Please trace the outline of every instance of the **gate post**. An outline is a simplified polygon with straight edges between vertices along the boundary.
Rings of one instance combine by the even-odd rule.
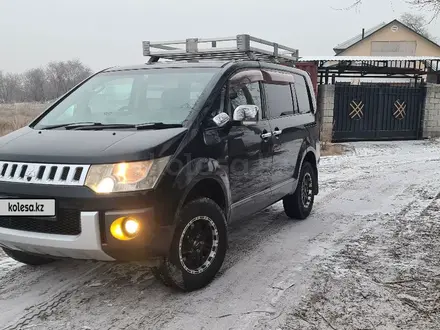
[[[318,100],[317,105],[321,137],[321,142],[332,142],[333,132],[334,103],[335,91],[335,85],[319,85],[318,90]]]
[[[423,138],[431,138],[440,137],[440,84],[436,84],[428,83],[426,89],[426,96],[425,105],[423,111]]]

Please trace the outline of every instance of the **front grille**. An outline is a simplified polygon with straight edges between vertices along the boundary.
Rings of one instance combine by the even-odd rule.
[[[90,165],[47,164],[37,163],[24,163],[0,161],[0,181],[6,182],[29,183],[43,184],[60,185],[80,186],[84,185],[85,179]]]
[[[57,218],[34,217],[0,217],[0,227],[5,228],[30,232],[34,232],[51,234],[70,235],[79,235],[81,231],[80,211],[61,209],[57,213]]]

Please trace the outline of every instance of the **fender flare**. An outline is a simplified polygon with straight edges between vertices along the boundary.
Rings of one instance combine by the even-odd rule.
[[[302,155],[298,157],[297,164],[293,177],[298,180],[299,173],[303,165],[305,159],[308,153],[312,153],[317,161],[319,157],[317,150],[312,147],[313,146],[308,145],[304,142],[301,147],[299,155]],[[315,194],[319,194],[319,186],[318,182],[319,182],[318,164],[316,163],[311,165],[315,168],[315,172],[317,183],[315,189]]]
[[[177,206],[175,212],[176,215],[182,209],[183,204],[194,187],[200,182],[204,180],[213,180],[217,182],[222,189],[225,202],[225,206],[224,210],[227,223],[230,217],[230,213],[231,199],[229,177],[225,169],[221,166],[217,160],[210,158],[197,158],[190,161],[180,170],[175,179],[172,189],[177,189],[179,198],[178,196]],[[176,217],[173,221],[177,221]]]

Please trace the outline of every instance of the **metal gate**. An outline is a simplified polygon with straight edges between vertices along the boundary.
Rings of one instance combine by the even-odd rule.
[[[355,85],[343,83],[337,83],[335,87],[334,121],[333,136],[333,141],[378,140],[405,139],[417,139],[421,137],[421,130],[422,114],[425,97],[425,86],[397,85],[380,83]]]

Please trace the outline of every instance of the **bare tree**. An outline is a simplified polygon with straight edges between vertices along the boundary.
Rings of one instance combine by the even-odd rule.
[[[432,35],[431,34],[426,27],[428,24],[426,18],[422,15],[418,15],[410,13],[404,13],[400,18],[402,22],[415,31],[420,34],[431,40],[435,40],[436,38]]]
[[[83,80],[92,74],[91,69],[83,64],[77,59],[64,62],[51,62],[44,68],[37,68],[31,69],[22,74],[2,73],[0,70],[0,102],[7,103],[26,101],[40,102],[57,98],[69,90]]]
[[[41,102],[45,100],[45,87],[47,83],[45,74],[44,70],[40,68],[35,68],[37,69],[32,69],[28,71],[24,74],[24,88],[26,95],[26,100],[32,101]]]
[[[47,65],[46,74],[47,78],[50,88],[49,93],[51,98],[55,98],[65,93],[67,90],[66,82],[67,78],[66,68],[64,62],[51,62]]]
[[[92,74],[91,69],[82,64],[79,60],[75,59],[70,61],[64,62],[53,62],[49,63],[46,70],[46,74],[47,78],[50,88],[50,92],[51,98],[55,98],[60,96],[65,93],[73,87],[78,83]]]
[[[412,6],[419,9],[431,14],[432,14],[432,16],[428,23],[431,23],[434,19],[440,15],[440,0],[399,0],[401,1],[411,5]],[[344,8],[339,8],[348,10],[356,8],[356,9],[360,7],[363,3],[369,1],[367,0],[351,0],[351,1],[348,7]]]
[[[5,102],[4,99],[4,93],[5,95],[4,88],[4,78],[3,73],[4,72],[0,71],[0,103],[4,103]]]
[[[68,88],[69,89],[70,89],[83,80],[90,76],[92,73],[91,69],[85,66],[77,59],[69,61],[66,63],[68,80],[67,84]]]
[[[432,22],[433,19],[440,15],[440,0],[406,0],[406,2],[418,8],[432,13],[432,17],[430,21],[428,23]]]
[[[2,97],[0,97],[6,103],[23,101],[23,92],[22,79],[20,75],[18,74],[7,73],[7,74],[3,76],[2,91]]]

